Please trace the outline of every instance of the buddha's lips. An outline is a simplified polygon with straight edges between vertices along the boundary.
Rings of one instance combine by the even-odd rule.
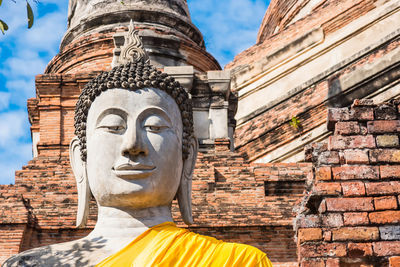
[[[141,164],[139,163],[130,164],[128,163],[124,163],[126,164],[122,164],[114,168],[115,171],[145,171],[154,170],[155,168],[155,166]]]
[[[131,164],[127,163],[119,165],[117,167],[113,168],[113,171],[116,176],[122,179],[127,180],[132,180],[143,179],[148,177],[152,175],[156,168],[155,166],[146,165],[138,163]]]

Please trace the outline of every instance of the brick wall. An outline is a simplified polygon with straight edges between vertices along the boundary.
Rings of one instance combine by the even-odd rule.
[[[355,100],[350,108],[330,109],[328,113],[328,128],[334,131],[327,144],[315,144],[307,149],[307,159],[313,162],[313,174],[308,177],[306,194],[299,208],[295,225],[298,247],[299,263],[303,266],[399,266],[400,250],[400,211],[399,207],[400,181],[400,148],[399,144],[400,122],[400,100],[395,100],[375,106],[371,100]]]
[[[39,229],[31,227],[28,227],[25,231],[22,241],[20,251],[24,251],[33,248],[49,245],[56,243],[66,242],[76,240],[84,237],[88,235],[92,229],[91,228],[87,229],[76,229],[72,228],[66,229]]]
[[[1,224],[0,227],[0,264],[4,262],[8,258],[13,255],[18,253],[20,251],[25,230],[26,230],[26,224]]]

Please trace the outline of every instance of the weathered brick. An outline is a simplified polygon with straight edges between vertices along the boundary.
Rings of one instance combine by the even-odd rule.
[[[347,164],[368,164],[369,162],[368,152],[367,151],[359,150],[345,150],[343,153],[346,165]]]
[[[373,253],[372,244],[370,243],[349,243],[348,246],[348,256],[351,257],[356,258],[360,257],[371,256]]]
[[[377,149],[369,151],[369,155],[371,163],[375,163],[379,162],[386,163],[400,163],[400,149]]]
[[[364,183],[359,181],[354,181],[356,182],[342,182],[341,184],[344,197],[345,196],[360,196],[365,195],[365,190]]]
[[[230,140],[226,138],[219,138],[215,139],[215,150],[218,151],[229,151],[230,147]]]
[[[380,175],[382,179],[391,178],[400,178],[400,166],[398,165],[384,165],[380,166]]]
[[[332,232],[327,230],[326,229],[323,233],[323,240],[328,242],[331,241],[332,241]]]
[[[348,240],[360,241],[377,240],[379,237],[379,231],[378,227],[345,227],[332,231],[333,236],[332,237],[333,241],[350,241]]]
[[[328,130],[334,130],[335,124],[339,121],[346,121],[350,119],[350,113],[348,108],[330,108],[329,110],[328,108],[327,122],[327,126]]]
[[[391,224],[400,223],[400,210],[395,210],[397,211],[385,211],[373,212],[369,214],[369,218],[371,223],[376,224]]]
[[[317,181],[320,180],[331,180],[331,167],[318,167],[320,168],[316,168],[315,172],[315,176]]]
[[[375,182],[365,183],[366,191],[367,195],[385,195],[399,193],[400,191],[400,181],[389,181],[387,182]]]
[[[372,211],[373,207],[372,198],[328,198],[326,199],[327,209],[329,211]]]
[[[349,135],[360,134],[360,127],[357,121],[350,121],[346,122],[337,122],[335,126],[335,135]]]
[[[357,149],[368,148],[375,148],[375,140],[373,136],[371,135],[367,135],[365,136],[330,136],[328,140],[328,149],[331,150]]]
[[[308,215],[301,217],[297,222],[298,227],[303,228],[313,228],[320,227],[320,220],[319,216],[315,215]]]
[[[326,212],[326,201],[324,200],[323,199],[318,208],[318,213],[321,214]]]
[[[368,165],[355,166],[349,165],[351,166],[345,166],[333,167],[332,169],[333,179],[337,180],[341,180],[366,179],[379,179],[379,167],[375,166],[366,166]]]
[[[395,106],[385,104],[381,104],[376,107],[374,111],[375,119],[376,120],[393,120],[397,119],[397,111]]]
[[[309,259],[305,260],[302,260],[300,264],[301,267],[326,267],[325,264],[324,260],[318,259]]]
[[[346,256],[346,244],[340,243],[321,243],[319,244],[302,244],[300,247],[300,253],[301,257],[336,257],[334,256],[341,257]]]
[[[400,226],[398,225],[394,226],[383,226],[379,227],[380,235],[382,240],[400,240]]]
[[[393,209],[397,209],[397,198],[394,196],[386,196],[382,197],[378,197],[374,198],[374,202],[375,210],[384,210]]]
[[[319,153],[327,150],[327,143],[311,143],[313,144],[306,145],[304,148],[304,157],[305,162],[312,162],[317,159],[316,158]]]
[[[376,106],[373,99],[355,99],[352,104],[351,107],[358,107],[363,106],[370,107],[374,107]]]
[[[303,243],[307,241],[314,241],[321,240],[322,238],[322,230],[319,228],[302,228],[304,229],[299,229],[298,234],[298,241],[301,243]]]
[[[368,121],[374,120],[374,111],[372,107],[366,107],[368,106],[360,107],[354,106],[350,109],[349,114],[349,120]]]
[[[399,139],[397,135],[378,135],[376,138],[377,147],[398,147],[399,145]]]
[[[390,257],[389,260],[389,267],[399,267],[400,265],[400,256],[393,256],[395,257]]]
[[[339,157],[339,153],[336,151],[323,151],[325,152],[321,152],[318,158],[320,164],[328,164],[326,165],[339,164],[340,162]]]
[[[340,267],[340,260],[337,258],[328,258],[325,263],[325,267]]]
[[[369,121],[367,125],[368,131],[370,133],[376,134],[389,133],[396,133],[400,132],[400,120],[378,120],[374,121]]]
[[[335,228],[343,226],[343,218],[341,214],[335,213],[329,213],[329,214],[322,216],[322,222],[325,227],[330,227]]]
[[[330,182],[320,182],[316,184],[314,188],[315,189],[315,193],[319,195],[336,195],[341,193],[342,192],[340,183]]]
[[[344,225],[353,225],[351,226],[360,225],[365,225],[369,224],[368,213],[366,212],[356,212],[352,213],[343,213]]]
[[[399,255],[400,253],[400,241],[384,241],[380,242],[374,242],[373,245],[373,249],[374,253],[378,256],[384,256]]]

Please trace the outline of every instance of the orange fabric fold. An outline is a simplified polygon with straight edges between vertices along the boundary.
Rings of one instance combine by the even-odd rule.
[[[98,264],[97,267],[121,266],[143,267],[152,266],[204,266],[227,267],[236,266],[245,267],[260,266],[271,267],[272,265],[265,253],[252,246],[240,244],[224,242],[211,237],[204,236],[190,232],[189,230],[176,227],[174,223],[167,222],[150,228],[134,240],[127,246],[115,254],[107,258]]]

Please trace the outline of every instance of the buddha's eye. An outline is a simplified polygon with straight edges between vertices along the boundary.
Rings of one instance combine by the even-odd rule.
[[[151,115],[150,117],[146,118],[143,124],[143,128],[148,132],[157,133],[161,132],[164,130],[169,128],[169,125],[166,120],[159,116],[155,115]]]
[[[111,131],[120,131],[125,129],[124,127],[120,126],[104,126],[102,127],[106,128]]]
[[[106,131],[112,133],[120,134],[124,132],[126,128],[126,123],[124,119],[120,116],[115,114],[109,114],[105,116],[104,116],[98,124],[96,129],[101,129]]]

